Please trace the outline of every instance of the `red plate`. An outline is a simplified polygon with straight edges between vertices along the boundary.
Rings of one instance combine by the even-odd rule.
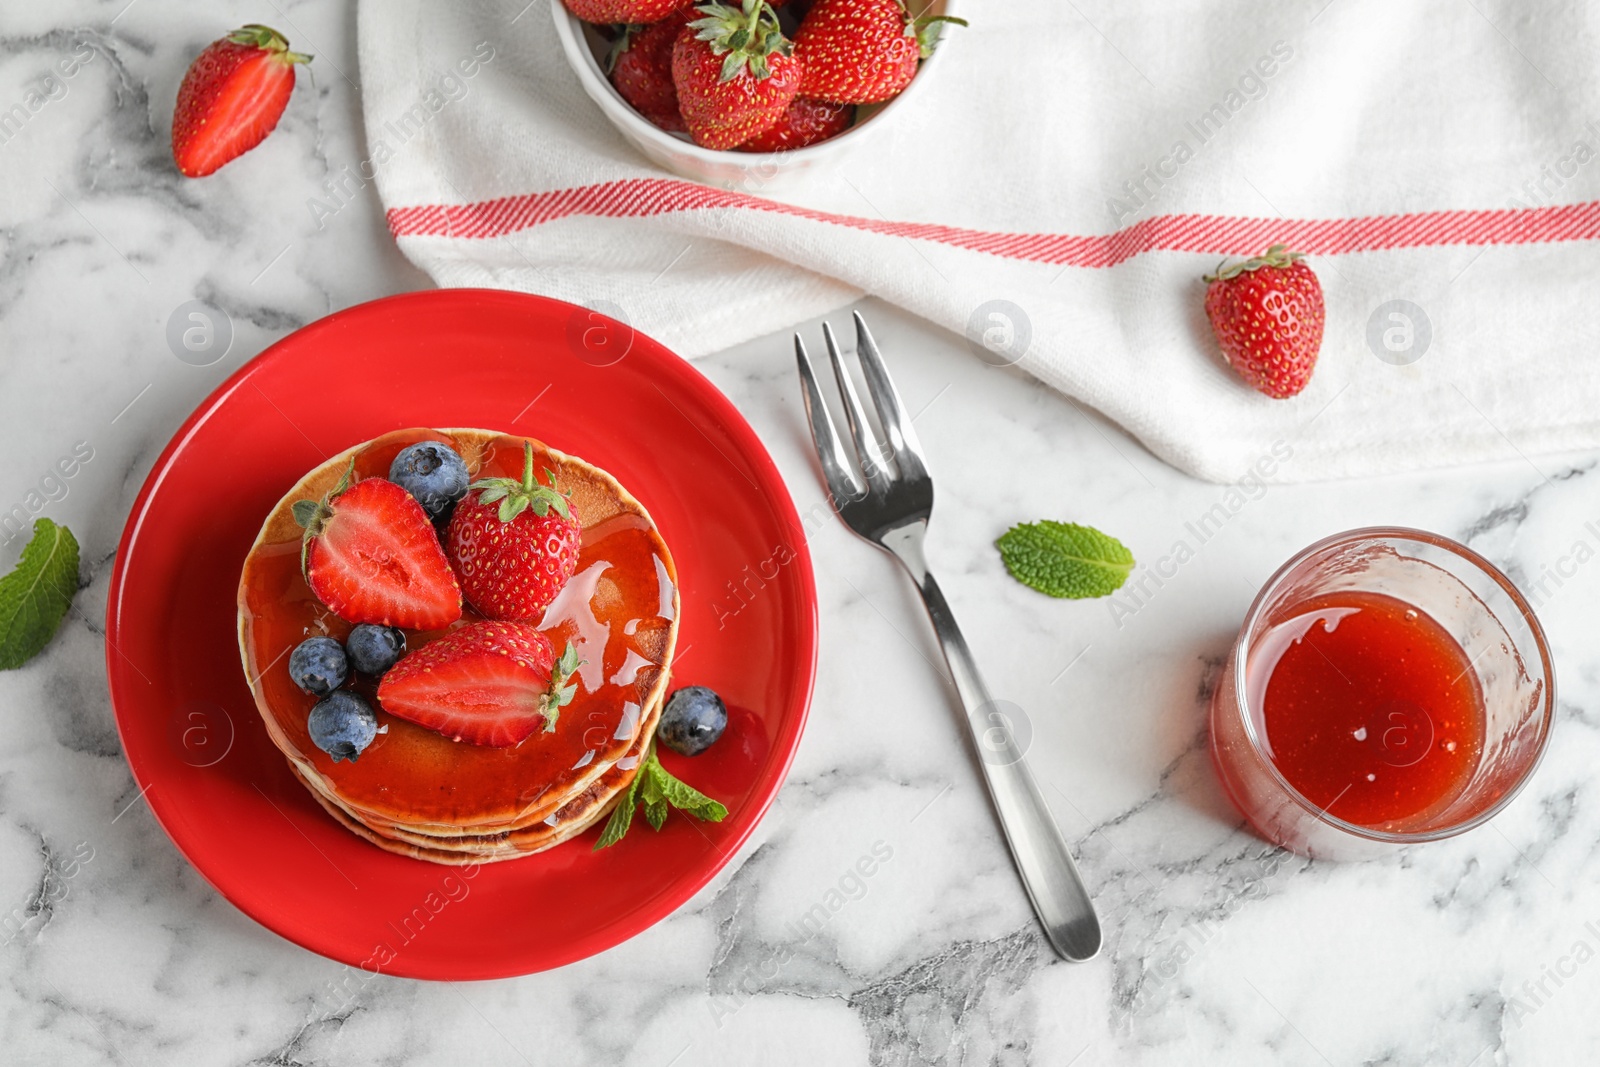
[[[664,347],[588,310],[548,299],[497,291],[447,290],[391,297],[334,314],[280,341],[232,375],[177,431],[144,484],[123,533],[109,595],[107,649],[110,689],[126,757],[151,809],[179,849],[227,900],[270,929],[323,955],[369,970],[418,978],[464,980],[511,976],[564,965],[616,945],[665,917],[707,883],[751,833],[785,778],[806,718],[816,665],[816,597],[802,527],[778,472],[752,429],[714,385]],[[727,804],[731,814],[717,825],[674,814],[658,835],[638,817],[626,841],[599,854],[591,852],[597,829],[541,855],[464,870],[391,855],[343,830],[317,806],[268,739],[242,674],[235,632],[235,593],[241,566],[265,515],[290,485],[329,456],[389,430],[411,426],[478,427],[533,436],[609,470],[649,508],[676,559],[683,609],[673,685],[706,684],[721,692],[730,709],[729,731],[714,748],[691,760],[662,753],[669,769]]]

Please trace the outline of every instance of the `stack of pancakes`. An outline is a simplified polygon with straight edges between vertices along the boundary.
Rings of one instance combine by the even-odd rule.
[[[525,440],[481,430],[405,430],[386,435],[328,460],[300,480],[272,509],[246,561],[238,594],[239,634],[246,675],[269,735],[296,775],[331,816],[355,833],[389,851],[441,863],[464,864],[515,858],[542,851],[580,833],[605,816],[631,782],[657,727],[678,627],[676,573],[664,543],[644,507],[606,472],[534,441],[536,471],[548,468],[571,499],[583,532],[576,573],[538,624],[558,651],[571,641],[584,661],[577,674],[578,693],[562,711],[554,733],[539,731],[517,745],[499,748],[470,745],[389,715],[376,700],[376,679],[357,678],[352,685],[375,708],[381,733],[356,761],[336,763],[310,741],[305,721],[317,698],[300,690],[287,676],[288,653],[306,637],[324,635],[343,640],[351,626],[316,600],[299,572],[300,531],[291,514],[294,501],[319,498],[334,486],[353,457],[358,478],[385,477],[394,454],[420,440],[441,440],[461,453],[473,477],[521,474]],[[406,631],[409,652],[450,631]],[[481,618],[467,605],[458,626]]]

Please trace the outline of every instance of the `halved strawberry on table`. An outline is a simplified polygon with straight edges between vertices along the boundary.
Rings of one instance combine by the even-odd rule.
[[[576,570],[581,531],[577,510],[555,484],[555,473],[545,470],[548,485],[538,483],[534,470],[532,445],[526,444],[523,478],[488,478],[474,482],[458,504],[445,534],[445,552],[469,604],[489,619],[538,621]]]
[[[460,742],[501,748],[519,743],[540,729],[549,733],[556,728],[560,708],[570,702],[578,686],[571,680],[581,663],[571,642],[558,659],[549,638],[530,623],[483,621],[466,625],[406,656],[384,676],[376,694],[384,711]]]
[[[309,63],[313,57],[290,51],[286,39],[273,28],[251,23],[212,43],[192,62],[180,86],[173,118],[171,142],[175,164],[181,173],[190,178],[209,175],[231,160],[255,147],[274,129],[286,107],[295,85],[295,65]]]
[[[672,72],[682,114],[692,139],[703,147],[720,150],[734,148],[776,125],[783,117],[800,89],[801,67],[790,53],[793,45],[784,35],[775,12],[767,0],[743,0],[742,4],[706,3],[695,8],[699,16],[681,30],[673,47]]]
[[[319,501],[301,500],[293,505],[294,518],[303,529],[301,559],[303,576],[317,598],[345,621],[422,630],[439,629],[461,618],[461,592],[426,512],[404,488],[379,477],[352,482],[353,461],[337,485]]]
[[[793,54],[804,70],[799,91],[803,97],[838,103],[870,104],[887,101],[902,92],[916,74],[919,62],[933,53],[943,23],[967,24],[964,19],[939,15],[913,16],[901,0],[817,0],[796,30]]]

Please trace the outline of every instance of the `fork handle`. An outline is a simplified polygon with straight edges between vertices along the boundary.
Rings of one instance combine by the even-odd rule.
[[[887,546],[909,570],[921,593],[960,698],[989,794],[1027,894],[1053,948],[1065,960],[1079,962],[1094,958],[1101,945],[1101,929],[1092,902],[1062,834],[1026,762],[1023,744],[1018,744],[1013,717],[1021,708],[992,699],[946,599],[924,561],[919,533]]]

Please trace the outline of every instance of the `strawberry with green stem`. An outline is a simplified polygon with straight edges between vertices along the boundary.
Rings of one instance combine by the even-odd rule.
[[[682,27],[696,16],[690,5],[660,21],[648,25],[632,24],[623,26],[607,57],[608,76],[620,96],[652,124],[670,132],[686,131],[672,74],[672,55],[675,42]]]
[[[681,30],[673,48],[672,71],[682,116],[695,143],[711,149],[732,149],[769,129],[782,119],[798,90],[803,72],[791,53],[792,45],[783,33],[774,10],[765,0],[743,0],[741,7],[715,2],[697,6],[698,17]]]
[[[1318,359],[1325,326],[1325,300],[1319,280],[1302,255],[1276,243],[1262,255],[1230,266],[1224,263],[1215,274],[1206,276],[1205,310],[1225,359],[1249,385],[1270,397],[1287,398],[1299,394],[1308,384]]]
[[[522,478],[493,477],[473,482],[455,510],[445,534],[445,551],[469,604],[490,619],[538,621],[576,570],[582,530],[576,510],[556,485],[555,472],[545,469],[548,485],[540,484],[535,476],[532,444],[526,444]]]
[[[865,104],[885,102],[905,89],[917,72],[919,62],[932,54],[944,23],[966,26],[964,19],[940,15],[913,15],[901,0],[818,0],[802,21],[794,40],[794,55],[803,67],[800,96],[841,104]]]
[[[278,31],[261,24],[249,24],[210,44],[191,64],[180,86],[173,118],[171,141],[175,165],[188,178],[206,176],[259,144],[275,127],[286,108],[295,84],[295,66],[311,62],[312,56],[290,51],[286,40]]]

